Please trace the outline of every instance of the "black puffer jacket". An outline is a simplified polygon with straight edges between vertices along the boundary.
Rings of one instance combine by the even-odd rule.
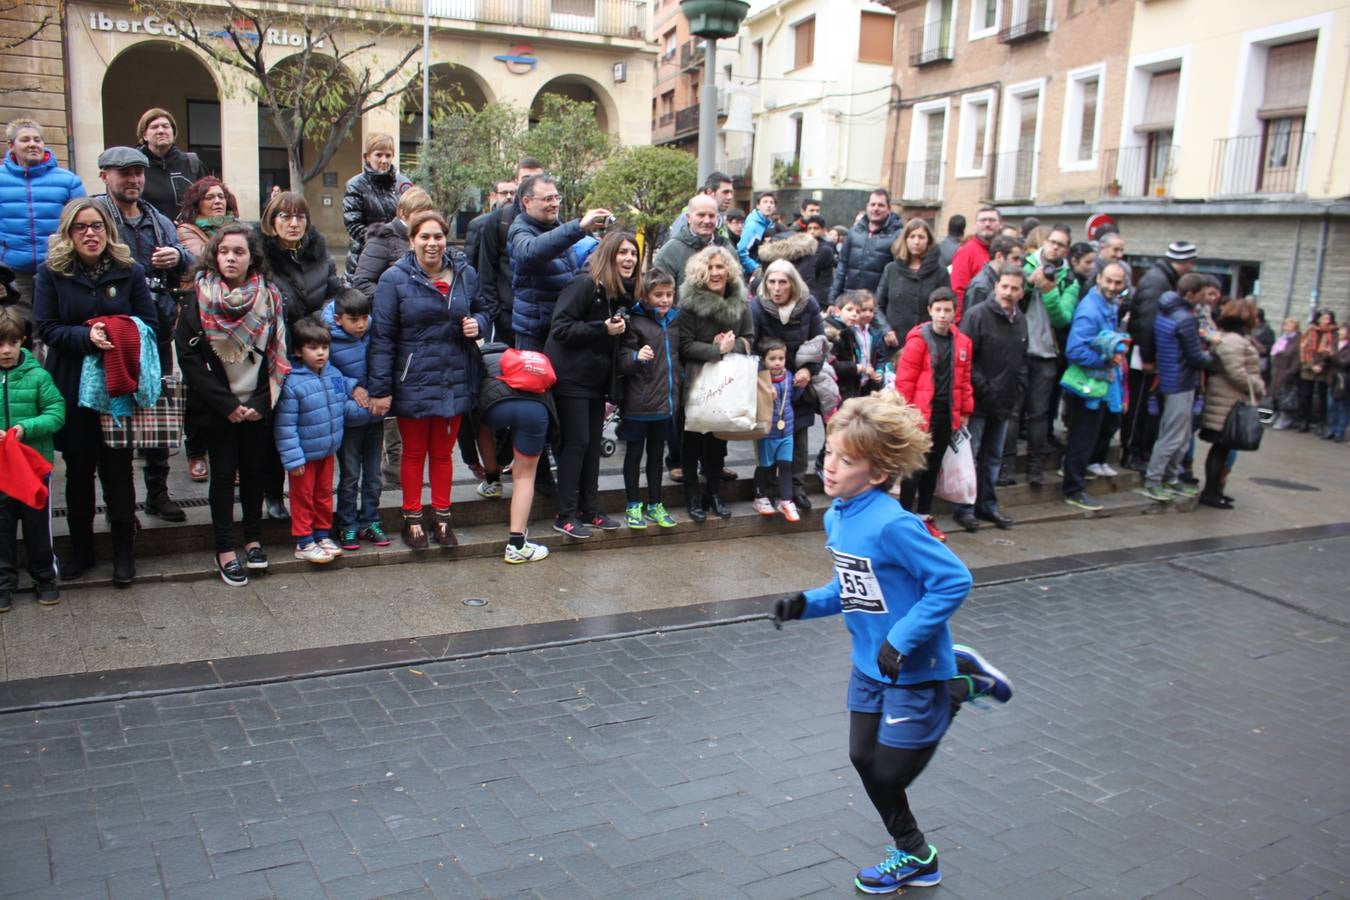
[[[268,279],[281,293],[287,326],[319,310],[342,286],[322,234],[312,226],[306,233],[297,249],[292,251],[285,248],[277,237],[264,235],[257,228],[255,236],[261,241],[268,268]]]
[[[1026,354],[1028,337],[1026,316],[1019,312],[1011,322],[996,301],[991,300],[978,305],[963,317],[960,329],[972,342],[971,378],[975,401],[976,414],[1003,418],[1010,415],[1016,400],[1019,371]]]
[[[400,178],[394,167],[385,173],[377,173],[366,164],[361,173],[351,178],[346,184],[343,202],[343,223],[350,239],[345,272],[349,275],[354,273],[366,238],[367,230],[373,225],[388,222],[396,217],[398,203]]]
[[[875,292],[885,267],[893,260],[891,245],[902,230],[903,224],[900,218],[892,212],[877,232],[871,233],[867,219],[860,220],[849,232],[840,252],[828,303],[835,304],[838,295],[847,290],[862,289]]]
[[[409,242],[406,223],[396,218],[389,222],[371,226],[366,233],[366,240],[351,278],[352,286],[361,291],[373,302],[379,277],[409,250]]]
[[[594,399],[604,397],[618,398],[613,395],[616,357],[620,339],[608,334],[605,322],[619,311],[629,308],[634,302],[631,292],[611,300],[602,286],[591,279],[590,274],[582,274],[575,277],[562,291],[555,306],[544,351],[553,364],[558,380],[552,391],[558,396]]]
[[[878,313],[898,335],[907,335],[914,326],[929,321],[928,302],[933,290],[950,286],[948,271],[942,264],[940,247],[935,246],[926,254],[917,271],[911,270],[908,264],[896,260],[887,265],[875,292]]]
[[[1159,301],[1164,293],[1175,290],[1180,276],[1167,259],[1159,259],[1140,279],[1128,298],[1127,308],[1130,315],[1129,332],[1144,362],[1151,364],[1156,363],[1156,349],[1154,331]]]

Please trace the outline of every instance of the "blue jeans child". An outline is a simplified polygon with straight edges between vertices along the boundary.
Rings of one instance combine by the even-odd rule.
[[[339,527],[360,529],[380,521],[379,511],[383,480],[381,466],[384,429],[383,420],[364,425],[348,425],[345,429],[339,457],[340,470],[338,491],[337,516]]]

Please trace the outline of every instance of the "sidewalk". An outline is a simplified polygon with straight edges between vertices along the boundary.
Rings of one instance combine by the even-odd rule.
[[[37,608],[27,596],[0,619],[0,681],[240,656],[589,617],[731,599],[817,585],[831,576],[816,513],[795,533],[765,537],[555,554],[542,563],[508,567],[496,559],[474,559],[266,576],[239,590],[211,580],[182,584],[138,584],[126,591],[97,588],[70,589],[58,608]],[[1188,514],[1135,515],[1017,527],[1009,531],[951,532],[949,545],[972,568],[1210,537],[1272,531],[1350,521],[1350,484],[1344,477],[1349,448],[1299,435],[1268,432],[1261,453],[1243,454],[1229,484],[1239,508],[1231,513],[1201,508]],[[488,599],[486,606],[464,606],[469,598]],[[1047,486],[1047,502],[1054,503],[1057,493]]]
[[[95,704],[0,717],[0,744],[6,759],[0,793],[0,895],[26,898],[493,897],[739,898],[850,897],[856,868],[878,862],[886,839],[848,761],[844,700],[848,639],[840,621],[829,619],[773,627],[756,622],[261,686]],[[954,633],[1006,669],[1017,689],[1011,704],[964,710],[911,794],[916,814],[942,858],[942,898],[1343,896],[1350,891],[1350,785],[1343,773],[1350,723],[1326,704],[1350,669],[1344,645],[1350,614],[1342,568],[1350,537],[977,588],[954,620]]]

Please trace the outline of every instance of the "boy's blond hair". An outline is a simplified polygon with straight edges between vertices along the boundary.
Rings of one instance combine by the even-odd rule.
[[[836,437],[841,448],[851,456],[868,461],[874,472],[886,473],[889,482],[910,476],[924,467],[926,455],[932,444],[932,439],[925,429],[922,413],[892,390],[847,400],[829,421],[827,435]]]

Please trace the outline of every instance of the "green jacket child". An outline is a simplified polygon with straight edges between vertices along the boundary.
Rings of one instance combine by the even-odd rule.
[[[41,453],[49,462],[53,460],[53,435],[62,428],[65,422],[65,401],[52,379],[27,349],[20,349],[19,363],[11,369],[0,368],[0,431],[7,431],[17,425],[23,428],[22,441]]]

